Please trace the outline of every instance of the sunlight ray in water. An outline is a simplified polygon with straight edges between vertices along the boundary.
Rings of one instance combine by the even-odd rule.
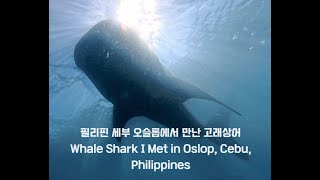
[[[157,1],[155,0],[122,0],[119,7],[118,6],[117,14],[117,18],[122,24],[127,26],[135,30],[144,41],[150,46],[152,46],[152,38],[156,37],[159,33],[161,26],[160,17],[157,13]]]

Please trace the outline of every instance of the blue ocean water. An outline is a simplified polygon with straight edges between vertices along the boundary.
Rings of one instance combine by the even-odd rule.
[[[271,101],[271,13],[270,0],[160,0],[149,1],[137,0],[126,1],[114,0],[50,0],[49,21],[49,87],[49,174],[51,180],[75,179],[79,180],[110,179],[208,179],[227,180],[231,179],[256,180],[270,179],[271,137]],[[227,121],[230,127],[241,127],[241,137],[238,142],[249,146],[252,152],[250,162],[243,161],[231,155],[209,157],[205,155],[177,154],[159,154],[155,155],[141,154],[124,154],[120,155],[100,154],[71,154],[70,149],[70,144],[82,143],[90,145],[95,143],[102,145],[116,142],[111,138],[80,138],[80,128],[87,127],[112,127],[112,104],[102,97],[90,81],[75,65],[73,57],[74,47],[81,37],[94,25],[104,19],[121,19],[136,29],[158,56],[160,61],[170,74],[199,87],[221,101],[231,106],[244,115],[240,118],[231,114]],[[154,172],[150,170],[131,170],[131,159],[152,159],[156,161],[189,161],[191,165],[191,170],[169,170],[162,172]],[[203,124],[209,124],[217,120],[217,113],[222,110],[210,103],[196,100],[189,100],[185,104]],[[144,143],[171,144],[199,143],[208,145],[212,143],[204,139],[195,141],[191,138],[177,139],[147,139],[125,138],[122,143],[126,145]],[[143,117],[135,117],[129,121],[126,127],[163,127]]]

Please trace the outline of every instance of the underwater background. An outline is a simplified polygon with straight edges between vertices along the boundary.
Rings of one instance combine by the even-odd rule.
[[[271,47],[271,0],[122,0],[49,0],[49,7],[49,176],[51,180],[57,180],[134,179],[171,179],[252,180],[264,180],[271,179]],[[202,154],[72,154],[70,150],[70,144],[81,143],[87,145],[97,144],[102,145],[117,142],[112,138],[81,138],[80,128],[101,127],[112,128],[112,104],[101,95],[87,77],[75,65],[73,55],[75,45],[86,32],[101,20],[110,18],[117,19],[127,24],[136,30],[158,56],[161,63],[171,75],[188,82],[198,87],[243,114],[242,118],[228,113],[220,107],[203,101],[191,100],[185,103],[189,110],[205,125],[209,127],[216,122],[221,121],[231,127],[241,127],[241,138],[237,139],[242,145],[248,145],[252,152],[250,162],[244,161],[231,154],[215,156],[209,156]],[[167,170],[163,172],[154,172],[150,170],[131,170],[131,163],[133,159],[161,161],[189,161],[191,165],[191,170]],[[147,143],[183,145],[187,143],[198,144],[191,138],[135,138],[130,137],[122,139],[123,145]],[[143,117],[135,117],[125,126],[130,128],[159,127],[163,126]],[[200,139],[202,145],[214,145],[209,140]]]

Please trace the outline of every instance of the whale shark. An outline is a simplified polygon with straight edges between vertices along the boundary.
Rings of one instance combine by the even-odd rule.
[[[132,117],[143,116],[158,123],[170,128],[204,128],[201,124],[186,108],[183,103],[191,98],[202,99],[215,102],[226,108],[237,115],[242,116],[239,112],[233,109],[197,87],[189,83],[168,74],[163,67],[156,55],[148,45],[139,37],[135,31],[115,20],[103,20],[92,27],[77,43],[74,50],[74,58],[76,66],[87,76],[104,98],[113,104],[113,128],[123,128]],[[233,138],[210,138],[216,145],[226,144],[231,146],[235,144],[240,144]],[[249,155],[237,153],[237,156],[242,159],[249,159]],[[116,140],[121,143],[121,137]]]

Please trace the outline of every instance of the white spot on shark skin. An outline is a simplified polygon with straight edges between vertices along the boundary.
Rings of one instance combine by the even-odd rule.
[[[249,50],[253,50],[254,47],[250,47]]]
[[[105,59],[109,58],[109,52],[108,52],[105,58],[107,58]]]
[[[265,40],[263,40],[259,43],[264,44],[265,44]]]

